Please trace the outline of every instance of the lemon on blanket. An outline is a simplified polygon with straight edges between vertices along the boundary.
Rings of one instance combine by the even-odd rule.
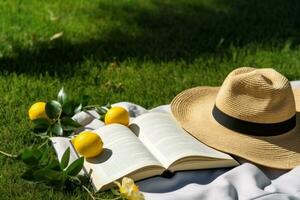
[[[100,154],[102,152],[103,148],[103,144],[102,140],[99,135],[90,131],[85,131],[83,132],[82,132],[74,138],[73,137],[72,142],[77,152],[81,155],[87,158],[91,158],[96,156]]]
[[[37,102],[33,104],[28,111],[28,113],[30,120],[33,120],[31,121],[38,119],[45,119],[50,120],[46,113],[45,106],[46,108],[46,103],[44,102]]]
[[[128,126],[129,122],[129,114],[127,110],[122,107],[117,107],[117,106],[109,109],[105,115],[105,120],[104,118],[105,124],[109,124],[118,123],[123,125]]]

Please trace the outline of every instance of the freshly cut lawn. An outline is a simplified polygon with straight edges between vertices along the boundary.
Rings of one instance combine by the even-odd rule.
[[[36,101],[53,99],[63,85],[75,100],[81,91],[91,95],[90,103],[103,104],[121,101],[130,101],[148,108],[169,103],[176,94],[184,89],[201,85],[218,86],[232,69],[241,66],[273,67],[292,80],[300,78],[300,19],[299,14],[300,2],[296,0],[267,0],[263,1],[257,0],[240,1],[236,0],[207,0],[173,1],[129,0],[111,1],[97,0],[89,1],[79,0],[49,1],[31,0],[26,1],[16,0],[2,0],[0,6],[0,150],[16,153],[24,147],[40,144],[30,132],[27,111],[31,104]],[[0,199],[36,199],[88,199],[88,195],[82,190],[71,192],[56,191],[41,184],[33,185],[21,179],[20,175],[24,170],[22,163],[0,156]],[[53,34],[64,33],[58,39],[50,40]],[[110,196],[109,191],[98,195],[104,198]]]

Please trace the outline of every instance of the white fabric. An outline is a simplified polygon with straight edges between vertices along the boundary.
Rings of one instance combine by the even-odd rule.
[[[159,176],[150,178],[137,182],[141,191],[143,192],[147,200],[189,200],[210,199],[227,200],[236,199],[247,200],[251,199],[268,200],[300,200],[300,166],[288,172],[273,170],[255,165],[239,159],[243,164],[232,169],[227,168],[221,169],[200,170],[192,171],[178,172],[173,175],[163,177]],[[98,114],[92,111],[90,112],[81,112],[72,118],[85,126],[85,129],[92,130],[105,125],[97,119]],[[131,118],[147,112],[170,112],[169,105],[160,106],[149,111],[138,105],[126,102],[121,102],[113,105],[122,106],[130,112]],[[52,139],[53,145],[57,153],[59,160],[69,144],[67,140],[63,142]],[[293,87],[300,87],[300,81],[291,82]],[[75,159],[75,155],[71,155],[71,160]]]

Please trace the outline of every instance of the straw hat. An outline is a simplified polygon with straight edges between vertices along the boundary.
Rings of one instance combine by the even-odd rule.
[[[288,80],[282,75],[273,69],[268,68],[262,69],[258,69],[247,67],[242,67],[231,72],[224,81],[221,87],[197,87],[183,91],[172,100],[171,107],[172,114],[184,129],[200,141],[218,150],[235,155],[264,166],[280,169],[290,169],[300,165],[300,116],[299,112],[300,108],[300,90],[292,89]]]

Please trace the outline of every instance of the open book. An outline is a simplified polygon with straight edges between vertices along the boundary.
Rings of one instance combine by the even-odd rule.
[[[102,153],[97,157],[85,160],[84,169],[86,173],[90,172],[92,183],[96,191],[100,190],[104,190],[114,186],[113,181],[117,180],[125,176],[131,177],[135,180],[139,180],[153,176],[160,175],[166,170],[175,171],[236,166],[238,162],[228,155],[208,147],[195,139],[183,130],[168,113],[151,113],[143,114],[131,121],[129,128],[119,124],[108,125],[92,131],[100,135],[104,143],[104,148]]]

